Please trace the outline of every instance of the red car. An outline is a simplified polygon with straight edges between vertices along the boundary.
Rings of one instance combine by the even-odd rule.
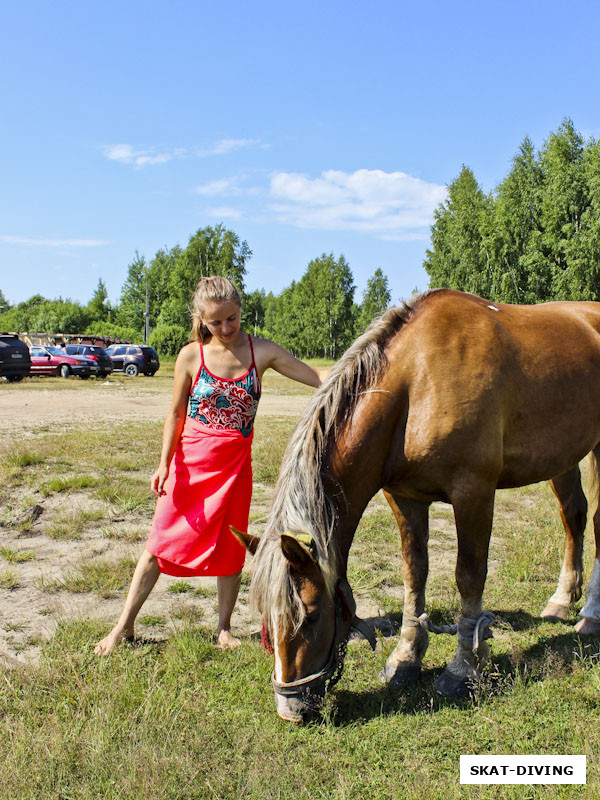
[[[91,375],[96,376],[98,372],[98,363],[92,360],[81,356],[70,356],[63,348],[54,346],[32,346],[30,350],[31,364],[30,375],[53,375],[65,378],[72,374],[87,380]]]

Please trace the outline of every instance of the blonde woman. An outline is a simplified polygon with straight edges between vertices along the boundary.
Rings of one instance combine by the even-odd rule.
[[[133,638],[135,619],[161,572],[178,576],[217,576],[218,608],[217,643],[223,649],[241,645],[230,629],[232,612],[238,595],[245,550],[230,532],[229,525],[246,532],[252,489],[251,450],[254,420],[261,392],[261,376],[269,368],[303,384],[316,387],[321,383],[318,373],[273,342],[251,336],[241,330],[241,298],[235,286],[226,278],[214,276],[201,279],[196,288],[192,303],[192,341],[181,349],[176,362],[172,402],[165,422],[160,463],[151,480],[151,488],[158,498],[150,536],[136,567],[123,611],[115,627],[95,648],[96,655],[108,655],[121,640]]]

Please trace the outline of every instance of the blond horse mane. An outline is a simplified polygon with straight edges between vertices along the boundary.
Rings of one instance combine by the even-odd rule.
[[[272,631],[278,627],[278,621],[285,621],[292,630],[296,630],[304,619],[305,611],[290,573],[289,564],[282,551],[280,537],[283,532],[310,534],[316,546],[318,559],[328,593],[332,596],[338,576],[338,555],[333,535],[338,517],[340,504],[338,490],[335,502],[326,489],[324,483],[323,459],[329,440],[351,417],[361,395],[373,387],[387,366],[385,348],[389,341],[408,321],[428,292],[399,307],[393,307],[373,322],[363,335],[354,342],[332,369],[327,379],[316,392],[294,432],[286,450],[275,490],[267,526],[256,553],[250,592],[251,605],[263,618]]]

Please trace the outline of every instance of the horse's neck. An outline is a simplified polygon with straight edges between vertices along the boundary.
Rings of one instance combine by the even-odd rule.
[[[349,553],[356,530],[362,516],[369,502],[381,487],[380,481],[375,477],[381,473],[380,464],[369,471],[356,466],[355,462],[342,459],[338,457],[333,459],[326,465],[330,476],[329,480],[328,493],[336,506],[337,516],[334,531],[334,537],[340,558],[340,566],[344,575]]]
[[[356,529],[364,511],[372,497],[382,488],[384,477],[389,472],[390,450],[398,447],[398,431],[404,427],[402,396],[397,376],[388,372],[381,376],[377,386],[365,391],[349,419],[337,429],[326,447],[323,462],[324,472],[330,473],[334,486],[336,482],[341,490],[341,497],[336,496],[335,488],[330,495],[337,504],[338,518],[336,526],[336,541],[344,568]]]

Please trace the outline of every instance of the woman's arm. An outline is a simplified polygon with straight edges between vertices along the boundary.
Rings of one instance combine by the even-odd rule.
[[[171,461],[179,441],[186,417],[189,394],[193,377],[193,369],[197,360],[196,348],[187,345],[180,352],[175,364],[173,393],[170,407],[165,422],[163,430],[163,438],[160,462],[159,466],[151,478],[151,490],[159,496],[164,494],[163,485],[168,475]]]
[[[310,386],[317,387],[322,383],[318,372],[307,364],[297,359],[282,347],[268,340],[260,340],[259,347],[261,368],[261,373],[270,368],[291,379]]]

